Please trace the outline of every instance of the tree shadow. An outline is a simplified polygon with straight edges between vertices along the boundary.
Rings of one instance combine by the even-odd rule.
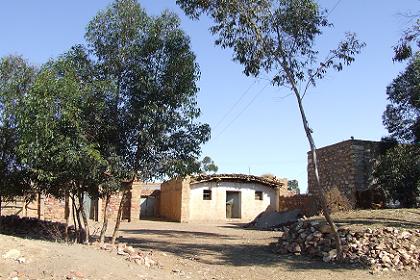
[[[358,219],[334,219],[335,223],[339,226],[347,226],[359,224],[361,225],[370,226],[378,225],[386,227],[402,227],[412,229],[416,229],[420,227],[420,222],[409,221],[405,220],[386,218],[367,218],[365,219],[362,218]]]
[[[180,258],[186,259],[207,265],[255,266],[272,267],[281,266],[291,270],[324,269],[346,270],[358,268],[356,266],[329,264],[325,263],[318,259],[313,259],[301,256],[279,255],[272,252],[272,247],[268,244],[240,244],[233,242],[228,242],[235,239],[238,243],[238,237],[232,238],[221,235],[223,240],[228,241],[221,244],[216,244],[198,240],[195,242],[188,240],[188,236],[192,232],[175,231],[174,235],[170,234],[168,230],[161,231],[157,230],[129,230],[130,234],[139,234],[139,237],[123,237],[118,240],[121,242],[126,242],[137,249],[145,251],[158,251],[172,254]],[[159,237],[153,238],[149,238],[143,234],[161,234],[167,238],[169,235],[169,240],[160,240]],[[200,238],[200,236],[218,238],[218,234],[204,234],[199,232],[195,237]],[[178,234],[188,234],[181,238]],[[273,238],[273,242],[277,241],[277,238]]]
[[[184,239],[193,238],[210,238],[227,239],[225,240],[233,239],[231,236],[220,234],[208,232],[189,231],[177,230],[163,230],[141,229],[121,229],[120,231],[124,233],[131,234],[140,235],[144,236],[145,235],[160,235],[164,236],[168,238],[180,238]]]

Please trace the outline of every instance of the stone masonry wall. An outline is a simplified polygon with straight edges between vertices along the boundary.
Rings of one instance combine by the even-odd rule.
[[[372,161],[380,142],[356,140],[352,139],[318,149],[317,148],[318,165],[321,184],[328,190],[333,188],[337,188],[343,196],[347,198],[354,208],[356,204],[357,192],[366,190],[369,186],[369,180],[372,168]],[[316,184],[311,152],[308,152],[308,193],[315,195],[319,194]]]

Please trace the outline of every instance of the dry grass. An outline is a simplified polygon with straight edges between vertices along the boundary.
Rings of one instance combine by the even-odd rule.
[[[332,213],[333,220],[340,226],[346,226],[355,230],[368,228],[389,227],[416,229],[420,229],[420,209],[382,209],[378,210],[356,210]],[[312,220],[323,220],[322,215],[309,218]]]

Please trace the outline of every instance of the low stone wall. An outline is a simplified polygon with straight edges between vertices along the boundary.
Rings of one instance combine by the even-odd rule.
[[[307,194],[299,194],[301,195],[287,196],[280,196],[279,203],[279,211],[284,211],[289,210],[300,209],[302,214],[308,217],[311,216],[318,214],[318,205],[313,195]]]

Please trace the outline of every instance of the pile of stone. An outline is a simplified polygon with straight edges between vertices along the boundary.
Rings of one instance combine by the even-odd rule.
[[[159,265],[158,264],[153,258],[153,252],[151,251],[146,253],[135,249],[135,248],[124,243],[119,243],[115,246],[110,244],[104,243],[106,244],[100,245],[101,249],[113,252],[115,252],[117,255],[125,257],[126,260],[141,265],[143,265],[148,268]]]
[[[385,270],[411,270],[420,268],[420,230],[405,230],[390,227],[352,231],[348,228],[339,228],[339,235],[341,239],[343,247],[343,256],[342,261],[349,263],[359,263],[365,265],[374,271]],[[325,262],[332,262],[337,261],[337,251],[335,248],[335,239],[328,224],[311,221],[300,221],[292,225],[281,227],[277,229],[280,233],[280,238],[273,248],[274,252],[281,254],[286,254],[305,255],[313,257],[320,258]]]

